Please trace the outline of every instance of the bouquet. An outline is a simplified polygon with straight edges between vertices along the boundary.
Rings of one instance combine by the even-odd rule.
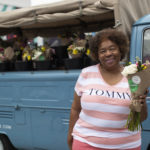
[[[25,61],[31,61],[32,51],[28,45],[23,49],[22,50],[22,60]]]
[[[70,45],[67,49],[69,57],[70,58],[76,58],[81,57],[85,50],[85,48],[81,46],[71,45]]]
[[[39,47],[37,49],[33,49],[32,52],[32,60],[37,61],[54,60],[53,59],[53,58],[55,54],[55,50],[50,47],[47,45]]]
[[[137,101],[139,98],[139,96],[144,95],[144,94],[147,90],[150,85],[150,63],[148,61],[144,64],[143,65],[139,59],[137,59],[136,64],[129,64],[128,66],[124,67],[124,70],[122,72],[123,75],[127,77],[131,93],[131,102],[130,109],[131,107],[130,113],[128,117],[127,124],[126,123],[127,128],[131,131],[139,130],[140,128],[140,116],[141,108],[140,104],[136,103],[136,99]]]

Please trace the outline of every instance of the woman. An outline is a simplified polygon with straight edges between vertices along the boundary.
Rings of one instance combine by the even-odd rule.
[[[131,101],[130,95],[130,91],[128,86],[128,82],[126,78],[122,76],[121,71],[122,73],[123,68],[120,64],[120,60],[122,60],[125,56],[128,51],[128,41],[125,35],[120,31],[113,29],[105,29],[96,34],[96,35],[92,40],[90,44],[90,50],[91,48],[93,58],[97,61],[99,61],[99,64],[85,68],[82,71],[77,81],[75,88],[74,100],[72,105],[70,118],[70,122],[68,136],[68,143],[71,150],[107,150],[111,149],[116,150],[124,149],[133,150],[140,150],[141,144],[141,138],[140,131],[136,131],[132,132],[128,130],[125,126],[129,112],[130,112],[129,106]],[[147,108],[145,100],[146,95],[140,97],[138,102],[140,103],[142,108],[141,117],[141,122],[147,118]]]

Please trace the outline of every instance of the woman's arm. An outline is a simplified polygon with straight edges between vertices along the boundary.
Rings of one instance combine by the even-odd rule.
[[[81,110],[80,98],[81,97],[77,95],[75,91],[74,96],[74,100],[72,104],[70,116],[69,128],[68,133],[68,143],[70,150],[72,149],[72,146],[73,138],[71,134],[72,134],[72,131],[75,124],[79,117],[79,114]]]

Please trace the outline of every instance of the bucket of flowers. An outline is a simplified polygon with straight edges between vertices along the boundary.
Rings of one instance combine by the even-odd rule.
[[[11,68],[11,61],[13,60],[14,56],[14,49],[12,47],[8,46],[7,48],[2,48],[1,46],[0,51],[0,71],[9,71]]]
[[[18,71],[29,71],[33,69],[33,65],[31,57],[32,57],[32,51],[29,46],[28,44],[25,48],[21,49],[22,53],[21,51],[22,55],[22,60],[17,60],[15,63],[15,70]]]
[[[35,70],[48,70],[52,68],[53,56],[55,53],[54,49],[53,49],[47,45],[42,45],[44,46],[38,47],[38,48],[33,50],[33,57],[32,55],[33,65]]]
[[[86,49],[82,46],[77,46],[73,44],[71,45],[67,48],[69,58],[71,59],[74,58],[81,58],[85,50]]]
[[[4,55],[4,49],[2,48],[0,48],[0,71],[6,71],[7,67],[6,62],[6,57]]]
[[[79,69],[83,68],[84,64],[83,63],[83,55],[85,51],[85,48],[82,46],[77,46],[74,44],[70,45],[67,49],[68,55],[69,58],[64,59],[64,60],[65,69]]]

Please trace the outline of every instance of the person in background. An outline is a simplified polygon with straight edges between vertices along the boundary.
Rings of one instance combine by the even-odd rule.
[[[127,38],[122,32],[115,29],[104,29],[95,35],[90,42],[90,48],[92,55],[95,60],[99,62],[98,64],[85,68],[81,72],[75,86],[74,100],[72,104],[71,112],[70,117],[70,121],[68,135],[68,143],[70,150],[123,150],[141,150],[141,131],[130,131],[125,127],[126,123],[130,110],[131,99],[130,90],[128,84],[127,78],[121,74],[123,67],[120,63],[127,53],[129,48],[128,43],[129,43]],[[146,93],[145,95],[141,96],[138,101],[141,105],[142,109],[141,114],[141,121],[144,121],[147,117]]]

